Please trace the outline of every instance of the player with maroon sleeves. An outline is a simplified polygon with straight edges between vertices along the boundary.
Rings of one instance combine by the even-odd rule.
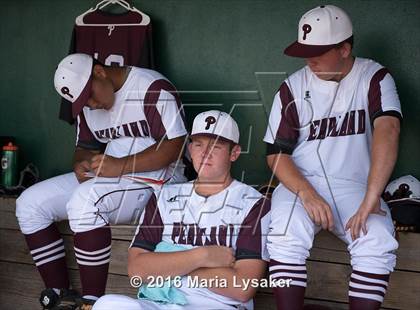
[[[257,289],[257,286],[245,287],[240,284],[250,280],[258,281],[265,275],[266,263],[266,252],[265,243],[269,220],[269,201],[256,190],[232,178],[230,174],[231,165],[240,156],[239,131],[237,124],[228,114],[218,111],[208,111],[200,114],[194,120],[189,149],[198,178],[194,181],[187,183],[166,185],[159,191],[152,195],[130,247],[128,271],[131,277],[141,277],[145,283],[156,277],[182,277],[178,290],[186,297],[186,304],[181,305],[171,300],[163,304],[153,299],[135,299],[121,295],[106,295],[100,298],[94,306],[93,310],[113,309],[253,309],[252,299]],[[182,246],[185,250],[173,252],[154,252],[163,243],[173,246]],[[203,285],[197,285],[194,279]]]
[[[342,9],[329,4],[312,9],[302,16],[298,29],[298,40],[285,50],[286,55],[305,58],[306,66],[288,77],[281,85],[274,99],[264,140],[267,144],[267,163],[281,183],[272,194],[272,219],[268,245],[270,256],[270,276],[275,279],[292,278],[291,287],[274,288],[278,309],[299,310],[303,307],[305,288],[307,284],[306,263],[316,233],[321,229],[330,230],[346,243],[351,257],[352,272],[349,284],[349,299],[350,309],[379,309],[387,289],[389,277],[396,263],[395,249],[399,246],[394,237],[394,229],[389,210],[381,196],[391,174],[397,157],[401,114],[400,104],[394,81],[387,69],[372,60],[352,56],[353,32],[351,20]]]
[[[51,178],[29,188],[18,198],[16,212],[21,229],[26,238],[30,252],[47,288],[41,295],[41,304],[48,309],[76,309],[76,293],[70,290],[65,259],[65,251],[63,241],[54,222],[67,219],[74,234],[74,251],[80,271],[83,298],[79,304],[91,305],[105,292],[111,249],[111,236],[110,225],[134,223],[138,218],[153,192],[152,187],[165,182],[185,182],[182,160],[182,149],[187,132],[184,123],[184,115],[179,96],[175,88],[166,78],[156,71],[134,67],[114,67],[103,65],[87,54],[73,54],[64,58],[58,65],[54,80],[56,91],[64,98],[72,103],[73,117],[77,119],[73,172]],[[135,176],[138,182],[131,181],[127,176]]]

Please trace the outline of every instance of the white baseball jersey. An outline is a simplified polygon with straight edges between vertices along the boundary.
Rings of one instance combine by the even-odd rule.
[[[115,94],[115,102],[113,107],[109,110],[100,109],[92,110],[87,106],[83,108],[83,112],[77,117],[77,138],[76,145],[88,149],[99,149],[106,145],[105,154],[119,158],[140,152],[164,138],[173,139],[187,134],[184,121],[184,113],[178,93],[172,84],[161,74],[153,70],[131,67],[131,71],[122,87]],[[172,174],[176,168],[174,162],[169,168],[151,172],[136,173],[136,174],[156,179],[166,178]]]
[[[226,189],[214,195],[207,197],[200,196],[194,190],[192,182],[187,183],[166,185],[151,198],[143,213],[133,241],[130,247],[138,247],[153,252],[158,243],[162,241],[174,244],[181,244],[191,248],[206,245],[217,245],[231,247],[236,251],[236,260],[245,259],[268,259],[265,243],[268,230],[270,202],[257,191],[251,187],[238,181],[234,180]],[[221,304],[230,305],[239,305],[238,301],[212,292],[206,288],[200,288],[188,286],[186,277],[184,276],[182,290],[186,296],[203,297],[203,306],[208,299],[220,301]],[[252,300],[246,304],[247,309],[252,309]]]
[[[269,119],[269,124],[264,139],[267,144],[267,154],[274,154],[282,152],[290,155],[301,172],[307,176],[311,175],[326,176],[348,180],[366,184],[371,163],[370,156],[373,122],[378,116],[389,115],[402,118],[400,104],[394,81],[388,70],[372,60],[360,58],[356,58],[353,67],[346,77],[338,83],[333,81],[326,81],[319,78],[306,66],[292,75],[284,81],[274,99]]]

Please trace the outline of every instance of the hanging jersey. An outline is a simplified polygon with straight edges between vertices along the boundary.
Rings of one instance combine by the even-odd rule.
[[[339,82],[320,80],[307,66],[298,71],[284,81],[274,99],[264,140],[268,144],[267,151],[269,155],[282,152],[290,155],[301,172],[306,176],[311,175],[344,179],[366,184],[371,163],[370,157],[373,123],[376,118],[383,115],[389,115],[402,118],[401,109],[394,81],[388,70],[372,60],[360,58],[356,58],[351,71]]]
[[[230,247],[234,249],[236,254],[236,260],[245,259],[263,259],[268,260],[265,243],[268,231],[270,202],[257,191],[251,187],[238,181],[234,180],[226,189],[214,195],[207,197],[200,196],[194,190],[192,182],[181,184],[174,184],[163,186],[161,190],[153,195],[143,213],[137,230],[130,247],[137,247],[153,252],[158,243],[162,241],[174,244],[184,245],[189,248],[208,245],[217,245]],[[184,276],[181,290],[188,296],[192,295],[205,298],[215,299],[225,304],[238,306],[238,301],[215,293],[205,288],[191,287]],[[252,300],[245,305],[247,309],[252,309]]]

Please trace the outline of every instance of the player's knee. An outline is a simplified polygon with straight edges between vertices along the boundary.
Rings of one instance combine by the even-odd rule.
[[[304,264],[307,258],[309,257],[313,242],[313,237],[306,235],[299,236],[294,234],[283,235],[283,236],[269,234],[268,239],[267,248],[271,259],[279,261],[297,264]]]
[[[388,273],[392,271],[396,263],[396,257],[395,252],[398,247],[398,243],[394,236],[394,228],[383,222],[381,223],[377,223],[368,228],[368,233],[364,235],[349,245],[349,251],[351,255],[351,260],[352,266],[361,271],[377,273]],[[372,270],[373,267],[376,270]]]
[[[68,214],[73,213],[79,213],[86,209],[87,205],[95,205],[95,200],[97,200],[97,195],[91,182],[84,182],[77,187],[73,193],[66,206]]]
[[[98,210],[95,206],[94,198],[89,193],[94,190],[90,187],[80,185],[76,190],[66,205],[69,222],[70,227],[73,232],[82,232],[90,230],[106,224],[102,222],[99,226],[97,222],[98,214]]]
[[[309,256],[309,252],[312,247],[315,233],[314,223],[309,219],[304,209],[301,205],[297,205],[293,208],[292,206],[292,212],[278,212],[272,220],[270,227],[270,231],[267,237],[267,248],[271,258],[276,260],[292,262],[301,264],[304,263]]]
[[[16,203],[16,216],[18,220],[21,230],[25,234],[32,233],[49,225],[53,221],[44,217],[40,209],[40,205],[38,200],[40,195],[32,188],[28,188],[17,198]]]

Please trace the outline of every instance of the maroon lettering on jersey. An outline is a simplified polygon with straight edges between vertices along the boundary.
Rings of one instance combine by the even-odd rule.
[[[185,224],[181,222],[176,222],[178,223],[173,223],[171,237],[172,241],[176,244],[187,244],[195,246],[207,246],[211,245],[228,246],[232,246],[232,237],[234,233],[234,224],[229,224],[226,226],[221,225],[202,228],[195,224]],[[230,241],[227,245],[227,233],[229,229],[230,235]]]
[[[308,141],[315,140],[317,136],[317,132],[320,122],[320,120],[314,120],[310,125],[310,131],[308,139]]]
[[[150,136],[148,125],[146,121],[142,120],[141,119],[138,123],[140,124],[140,127],[145,137],[146,136]]]
[[[229,227],[229,242],[228,246],[231,247],[232,247],[233,243],[234,230],[234,226],[232,225],[231,225]]]
[[[187,244],[193,244],[194,242],[196,226],[193,224],[189,224],[188,227],[188,231]]]
[[[327,118],[323,119],[321,121],[318,137],[317,135],[317,139],[325,139],[326,135],[328,120]]]
[[[355,133],[355,115],[356,111],[350,111],[348,125],[346,135],[354,135]]]
[[[307,141],[312,141],[316,139],[322,140],[328,137],[346,136],[350,135],[361,134],[365,133],[365,126],[366,112],[363,110],[353,110],[344,114],[344,117],[340,116],[336,117],[325,118],[320,120],[315,120],[311,122],[308,136]],[[341,127],[336,119],[342,119]],[[357,115],[357,121],[355,120]],[[340,130],[337,129],[340,127]]]
[[[178,242],[176,243],[181,244],[187,244],[187,241],[185,237],[186,233],[185,232],[187,228],[187,226],[185,226],[185,225],[181,223],[179,236],[178,237]]]
[[[205,228],[201,228],[197,226],[197,234],[196,238],[195,245],[200,246],[204,245],[203,238],[206,238],[206,230]]]
[[[337,119],[334,117],[330,117],[328,120],[328,131],[327,136],[334,137],[338,136],[338,132],[339,134],[337,127]]]
[[[128,127],[128,124],[124,124],[122,125],[124,133],[125,136],[129,136],[131,135]]]
[[[171,239],[175,242],[176,239],[175,238],[180,235],[181,229],[181,223],[173,223],[172,230],[172,232]]]
[[[210,230],[210,237],[207,242],[206,245],[219,245],[217,236],[216,234],[217,230],[217,226],[212,226]]]
[[[136,137],[140,137],[141,136],[140,134],[140,130],[137,124],[137,122],[132,122],[130,123],[129,124],[129,125],[131,129],[132,133],[132,136]]]
[[[220,244],[225,245],[226,245],[227,229],[228,227],[227,226],[219,225],[219,240]]]
[[[105,134],[105,130],[98,130],[100,131],[95,131],[96,136],[99,138],[106,138]]]
[[[339,136],[346,136],[347,134],[348,120],[349,116],[349,112],[347,112],[344,117],[344,121],[343,119],[341,127],[339,134]]]
[[[365,110],[358,110],[358,129],[357,134],[361,134],[365,133],[366,125],[366,114]]]
[[[145,120],[139,120],[141,121],[132,122],[109,128],[95,131],[95,135],[100,139],[116,139],[122,136],[131,137],[148,137],[149,133],[148,126]]]

